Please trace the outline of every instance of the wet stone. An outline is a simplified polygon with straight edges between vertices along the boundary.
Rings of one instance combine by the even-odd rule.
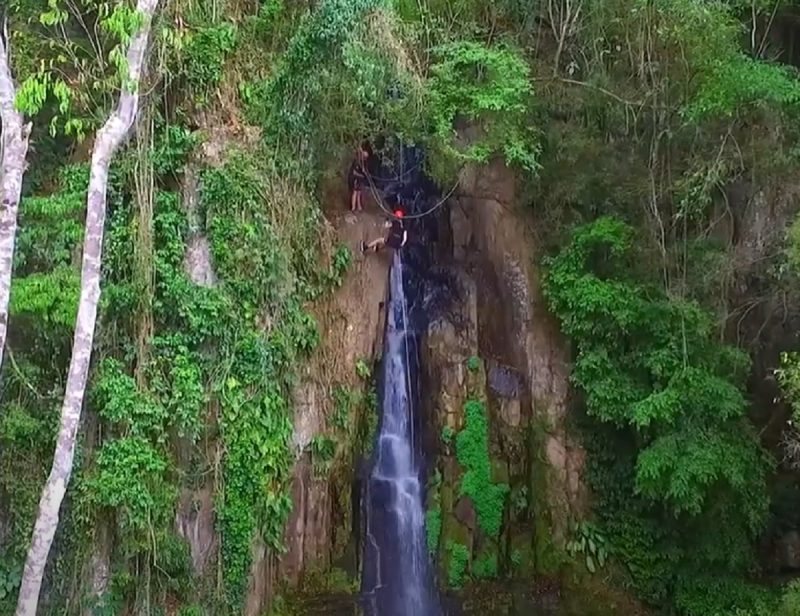
[[[488,382],[490,389],[499,396],[506,398],[518,398],[522,389],[522,380],[519,374],[514,368],[493,362],[489,365]]]

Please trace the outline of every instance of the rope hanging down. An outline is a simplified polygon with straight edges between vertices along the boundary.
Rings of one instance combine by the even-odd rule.
[[[445,196],[431,208],[427,211],[419,214],[411,215],[404,215],[402,220],[410,220],[422,218],[431,214],[441,207],[452,195],[460,183],[456,180],[455,184]],[[370,189],[376,201],[381,209],[386,213],[393,218],[397,218],[394,213],[391,211],[384,205],[382,197],[378,194],[378,190],[374,183],[371,175],[368,170],[364,170],[370,185]]]
[[[420,167],[422,163],[418,162],[408,169],[400,174],[396,174],[390,177],[379,176],[377,175],[373,175],[374,179],[382,181],[399,181],[401,180],[415,171]]]

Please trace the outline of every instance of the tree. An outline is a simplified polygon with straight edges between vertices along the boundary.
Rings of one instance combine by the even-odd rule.
[[[137,115],[139,100],[138,88],[150,32],[151,22],[159,0],[138,0],[135,33],[131,36],[126,57],[126,73],[117,107],[98,132],[93,149],[88,192],[81,279],[81,289],[71,358],[52,468],[40,498],[38,515],[25,565],[16,612],[16,616],[35,616],[46,562],[58,524],[59,512],[72,471],[77,430],[79,424],[90,363],[100,292],[101,257],[106,210],[108,175],[112,159],[129,132]]]
[[[603,217],[576,229],[569,244],[548,261],[545,290],[549,303],[576,351],[570,380],[581,391],[586,414],[587,477],[597,497],[595,510],[620,560],[627,566],[638,591],[655,602],[674,590],[676,603],[690,614],[713,613],[688,608],[711,599],[738,602],[730,591],[712,591],[704,572],[713,570],[719,589],[747,570],[753,556],[752,543],[764,527],[768,512],[767,477],[773,463],[746,417],[745,383],[751,362],[740,349],[718,342],[712,316],[696,303],[649,282],[633,229],[614,217]]]
[[[5,31],[0,37],[0,121],[2,125],[2,172],[0,172],[0,193],[2,197],[2,209],[0,209],[0,366],[2,361],[7,329],[9,300],[17,222],[17,216],[22,186],[22,180],[26,165],[26,160],[31,124],[23,124],[23,116],[15,107],[16,90],[11,73],[10,52],[7,33]]]

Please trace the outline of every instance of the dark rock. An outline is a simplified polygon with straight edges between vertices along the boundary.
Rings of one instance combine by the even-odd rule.
[[[783,534],[776,542],[776,550],[780,569],[785,570],[800,570],[800,532],[793,530]]]
[[[476,528],[476,514],[474,506],[470,498],[462,497],[457,502],[454,511],[455,517],[471,531],[469,532],[474,532]]]

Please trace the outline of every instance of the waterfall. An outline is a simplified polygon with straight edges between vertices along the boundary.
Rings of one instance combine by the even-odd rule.
[[[441,614],[433,587],[430,562],[426,547],[420,461],[421,455],[415,455],[416,443],[414,436],[415,412],[414,395],[410,371],[416,366],[415,350],[411,351],[407,305],[403,283],[403,267],[399,253],[395,251],[390,276],[390,300],[387,312],[382,379],[383,387],[381,424],[375,451],[374,464],[367,488],[367,520],[363,585],[367,614],[374,616],[437,616]]]

